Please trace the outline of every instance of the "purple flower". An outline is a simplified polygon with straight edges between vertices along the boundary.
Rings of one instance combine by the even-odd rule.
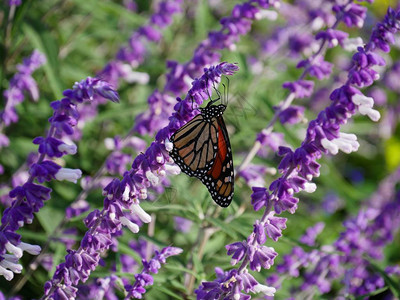
[[[395,40],[393,34],[400,30],[400,12],[396,12],[390,7],[389,7],[386,15],[384,21],[376,25],[371,36],[370,43],[371,47],[374,48],[376,47],[385,52],[389,52],[390,48],[390,44],[394,44]]]
[[[297,184],[293,183],[288,180],[280,178],[271,183],[269,190],[276,192],[276,197],[272,198],[274,205],[274,209],[277,214],[279,214],[284,211],[288,210],[290,213],[294,213],[297,208],[297,204],[299,200],[298,198],[292,196],[294,192],[300,188]]]
[[[174,247],[165,247],[160,252],[156,251],[156,256],[148,262],[144,259],[142,260],[143,266],[143,272],[134,275],[136,281],[133,285],[125,284],[124,288],[128,293],[128,297],[141,298],[146,291],[143,287],[153,284],[153,278],[149,273],[158,273],[158,269],[161,268],[161,264],[165,264],[168,257],[178,255],[184,250]]]
[[[266,208],[269,203],[270,197],[270,195],[266,188],[258,187],[252,187],[252,190],[253,192],[251,196],[251,203],[253,206],[255,211],[257,211],[261,209],[261,208],[265,206]]]
[[[239,172],[238,176],[242,177],[250,187],[257,186],[264,186],[265,183],[264,178],[268,171],[268,168],[260,165],[249,164],[246,168],[240,171]]]
[[[30,165],[29,172],[30,175],[25,184],[15,187],[9,194],[10,198],[15,198],[11,206],[4,211],[0,233],[3,237],[3,243],[0,244],[0,260],[5,261],[4,259],[8,257],[6,252],[12,252],[18,259],[23,255],[17,250],[26,245],[20,241],[20,235],[13,233],[25,224],[32,223],[34,212],[38,212],[44,204],[43,202],[49,199],[51,190],[49,188],[32,183],[35,179],[40,183],[54,179],[61,180],[68,180],[76,183],[83,173],[78,169],[73,169],[63,168],[54,162],[49,160],[45,160],[46,155],[50,157],[59,157],[65,154],[71,154],[76,152],[76,146],[69,146],[58,139],[62,137],[63,133],[72,134],[73,130],[72,126],[76,124],[78,116],[76,109],[76,104],[85,100],[91,100],[95,97],[103,96],[107,97],[112,101],[117,101],[118,94],[108,84],[97,79],[88,78],[76,84],[72,90],[66,90],[64,93],[65,98],[60,101],[54,102],[50,105],[54,110],[54,114],[49,120],[51,124],[47,138],[39,137],[34,139],[34,143],[39,145],[39,151],[40,155],[36,162]],[[7,279],[11,280],[13,276],[12,272],[20,272],[19,268],[15,268],[11,273],[7,270],[3,272]],[[31,60],[33,65],[39,65],[40,61],[32,55]],[[76,280],[76,275],[72,274],[68,280]],[[8,245],[12,243],[12,248]],[[40,254],[38,250],[36,254]]]
[[[351,4],[339,5],[338,4],[333,6],[333,11],[337,13],[342,13],[342,19],[346,26],[351,27],[355,26],[360,28],[363,27],[364,21],[366,14],[367,8],[355,3],[349,3]]]
[[[309,246],[314,246],[315,244],[315,240],[317,235],[321,233],[325,226],[326,225],[322,222],[317,222],[313,227],[309,227],[306,232],[306,234],[301,237],[300,242],[301,242]]]
[[[275,241],[277,241],[280,236],[282,236],[282,230],[286,228],[286,223],[287,219],[286,218],[276,217],[274,215],[275,213],[276,212],[272,211],[268,213],[266,221],[264,227],[265,225],[265,230],[268,236]]]
[[[315,77],[320,80],[329,77],[332,71],[332,69],[333,65],[331,63],[324,61],[323,57],[321,56],[317,56],[317,57],[305,60],[300,61],[297,66],[297,68],[305,68],[305,70],[310,76]]]
[[[249,245],[248,252],[249,261],[249,265],[251,270],[259,272],[261,268],[268,269],[274,264],[274,260],[277,255],[277,254],[272,247],[268,247],[259,245]]]
[[[8,5],[11,6],[13,5],[18,6],[22,4],[22,0],[8,0]]]
[[[267,130],[263,129],[257,136],[256,140],[260,142],[262,146],[267,146],[271,148],[271,150],[275,152],[278,151],[279,147],[284,145],[285,144],[284,139],[284,135],[281,133],[277,133],[273,132],[269,133]]]
[[[175,216],[174,218],[175,224],[175,229],[178,231],[185,233],[189,232],[191,228],[193,222],[192,221],[179,216]]]
[[[295,124],[298,123],[303,120],[304,116],[304,110],[305,108],[301,106],[292,105],[279,113],[280,122],[283,124],[287,123],[291,124]]]
[[[330,48],[335,47],[339,44],[340,46],[344,47],[344,42],[348,37],[348,33],[335,29],[328,29],[325,31],[321,31],[317,33],[316,38],[317,40],[322,39],[328,41],[328,44]]]
[[[227,251],[227,255],[232,255],[231,264],[233,265],[237,264],[237,262],[242,260],[244,257],[247,251],[247,243],[243,242],[236,242],[229,245],[226,245],[225,247]]]
[[[15,106],[24,101],[24,92],[28,93],[33,100],[37,101],[39,97],[39,94],[36,82],[32,77],[32,73],[47,61],[46,60],[45,56],[36,50],[34,50],[30,57],[24,59],[23,63],[17,66],[18,72],[10,81],[10,85],[8,89],[4,91],[3,95],[6,103],[4,110],[0,112],[0,123],[3,123],[7,126],[18,121],[18,117],[16,111]],[[22,4],[17,1],[9,5],[18,5]]]
[[[290,92],[294,94],[296,98],[302,98],[309,97],[312,93],[314,85],[314,82],[305,80],[297,80],[299,81],[291,82],[285,82],[282,86],[290,91]]]

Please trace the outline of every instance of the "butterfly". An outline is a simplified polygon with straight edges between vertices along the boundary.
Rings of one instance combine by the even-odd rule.
[[[201,113],[175,132],[170,139],[173,144],[173,148],[170,153],[170,156],[183,172],[192,177],[197,177],[207,188],[215,202],[222,207],[227,207],[231,203],[234,191],[234,170],[232,158],[232,152],[228,135],[225,123],[223,119],[223,113],[227,106],[223,104],[217,105],[212,104],[220,99],[211,100],[205,108],[199,108]]]

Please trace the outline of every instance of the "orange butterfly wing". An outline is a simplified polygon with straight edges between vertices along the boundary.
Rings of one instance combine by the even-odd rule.
[[[218,126],[218,144],[217,153],[212,168],[208,171],[206,175],[199,179],[206,185],[214,201],[219,205],[223,207],[228,207],[232,200],[234,191],[234,171],[231,148],[229,138],[223,118],[221,116],[216,119]]]
[[[180,167],[183,172],[192,177],[198,177],[202,176],[208,172],[212,166],[216,153],[218,138],[218,129],[213,123],[205,122],[202,115],[198,115],[172,135],[170,139],[174,146],[170,154],[176,164]]]
[[[232,200],[234,191],[234,172],[230,142],[226,127],[222,115],[226,107],[225,105],[213,106],[208,105],[206,108],[202,109],[202,113],[198,115],[178,130],[171,136],[170,140],[173,144],[173,148],[170,153],[170,156],[183,172],[190,176],[199,178],[208,189],[214,201],[219,205],[223,207],[228,207]]]

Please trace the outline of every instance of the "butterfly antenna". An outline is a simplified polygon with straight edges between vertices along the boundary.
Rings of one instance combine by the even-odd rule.
[[[220,91],[216,88],[215,83],[213,83],[213,88],[215,91],[218,97],[216,99],[212,100],[212,103],[214,103],[220,100],[221,100],[221,95]]]
[[[229,91],[230,85],[230,81],[229,77],[226,76],[227,83],[226,98],[227,104],[228,102]]]

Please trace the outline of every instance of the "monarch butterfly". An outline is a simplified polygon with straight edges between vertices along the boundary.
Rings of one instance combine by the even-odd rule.
[[[222,207],[227,207],[231,203],[234,191],[234,172],[230,142],[226,127],[222,115],[226,108],[226,105],[211,105],[220,99],[216,99],[210,101],[205,108],[200,108],[201,113],[174,133],[169,140],[173,143],[173,148],[170,153],[170,156],[183,172],[192,177],[197,177],[206,186],[215,202]]]

